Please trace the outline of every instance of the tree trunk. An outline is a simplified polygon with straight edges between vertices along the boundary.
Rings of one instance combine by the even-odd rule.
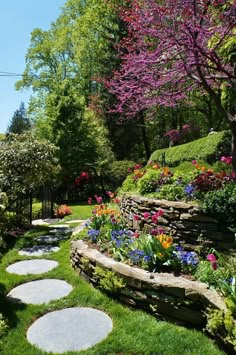
[[[142,110],[139,114],[138,120],[140,124],[141,128],[141,133],[144,146],[145,150],[145,153],[147,161],[150,157],[151,153],[149,142],[147,135],[145,123],[144,118],[144,113]]]
[[[231,147],[232,161],[232,168],[233,172],[236,172],[236,118],[235,116],[235,120],[231,120],[230,122],[230,126],[232,135]]]

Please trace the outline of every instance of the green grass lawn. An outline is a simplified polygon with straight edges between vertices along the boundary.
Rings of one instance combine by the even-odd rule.
[[[199,331],[188,329],[159,320],[141,310],[133,310],[115,301],[80,278],[70,265],[70,244],[69,240],[61,242],[61,251],[45,256],[49,259],[59,261],[59,267],[45,274],[29,276],[21,276],[7,273],[5,270],[8,265],[17,261],[29,259],[25,257],[19,257],[18,248],[32,244],[32,237],[47,233],[47,228],[41,227],[28,232],[3,256],[0,266],[0,311],[8,320],[9,330],[2,340],[0,352],[4,355],[34,355],[53,354],[43,352],[32,346],[26,341],[26,333],[29,326],[38,318],[48,312],[69,307],[78,306],[92,307],[104,311],[112,318],[113,330],[105,340],[85,351],[64,353],[68,355],[78,354],[95,355],[105,354],[114,355],[120,354],[125,355],[139,354],[174,355],[195,354],[193,355],[216,355],[223,354],[212,341]],[[25,282],[43,278],[57,278],[65,280],[73,286],[73,290],[68,296],[57,301],[53,301],[46,305],[28,305],[10,302],[5,296],[12,288]],[[75,214],[78,213],[76,218],[81,218],[80,207],[75,205]],[[87,207],[83,214],[84,218],[88,218]]]
[[[95,205],[88,205],[88,203],[86,202],[82,202],[79,204],[70,204],[69,206],[72,210],[72,214],[67,216],[63,218],[63,221],[68,221],[78,219],[82,219],[80,220],[89,219],[87,218],[91,217],[91,213],[94,206]]]

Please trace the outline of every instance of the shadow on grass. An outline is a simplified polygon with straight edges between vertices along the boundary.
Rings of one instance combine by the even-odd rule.
[[[5,295],[6,291],[5,287],[1,282],[0,284],[0,312],[6,320],[9,327],[12,328],[16,327],[16,326],[18,322],[17,312],[25,309],[26,307],[25,303],[18,302],[11,300]]]

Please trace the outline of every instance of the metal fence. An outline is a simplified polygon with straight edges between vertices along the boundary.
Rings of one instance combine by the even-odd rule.
[[[40,218],[44,219],[53,217],[53,212],[54,196],[53,192],[50,188],[46,187],[42,187],[39,191],[35,193],[25,194],[19,194],[12,202],[10,199],[5,215],[8,220],[19,226],[29,224],[31,224],[33,219],[40,219]]]

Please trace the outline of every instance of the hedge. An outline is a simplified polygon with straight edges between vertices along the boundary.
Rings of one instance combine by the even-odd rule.
[[[231,135],[229,131],[221,131],[188,143],[168,148],[156,150],[152,154],[149,161],[157,161],[161,163],[165,160],[165,165],[172,166],[176,166],[184,161],[203,160],[211,164],[219,159],[222,155],[230,155],[231,147]]]

